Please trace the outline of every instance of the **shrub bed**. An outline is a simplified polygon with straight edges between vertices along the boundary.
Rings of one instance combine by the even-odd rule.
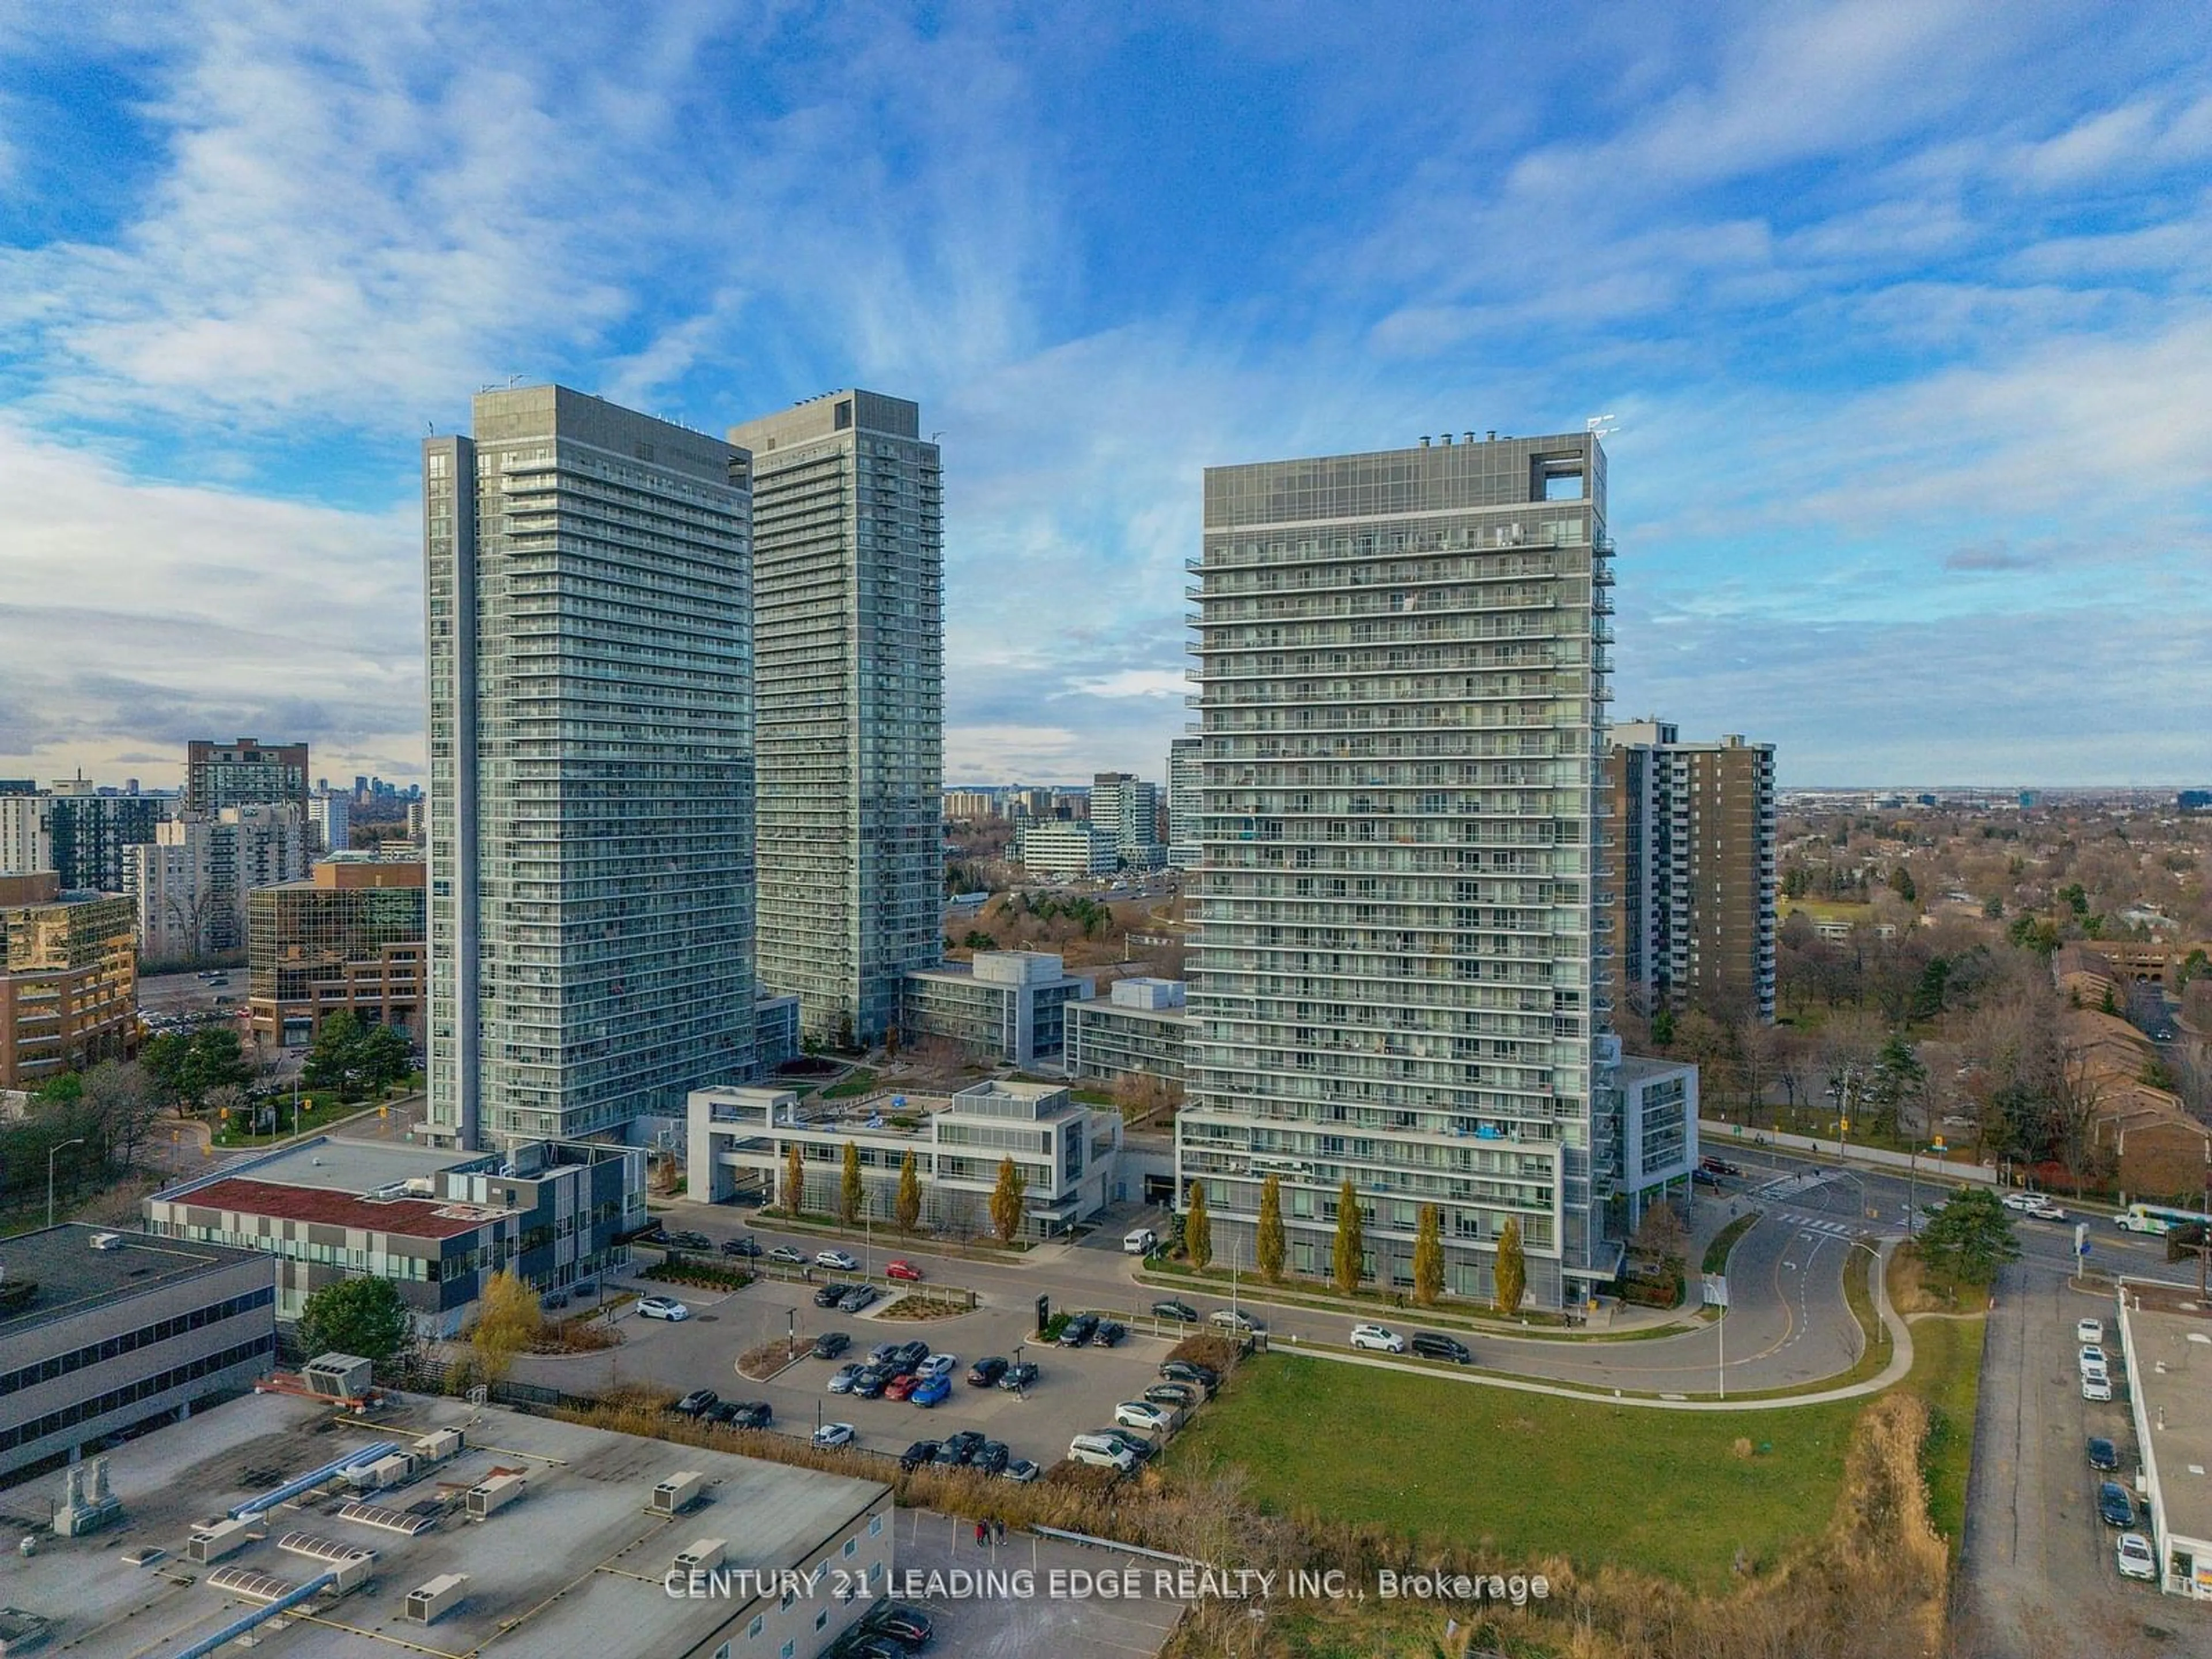
[[[734,1291],[744,1288],[754,1281],[755,1275],[747,1270],[725,1267],[673,1253],[661,1262],[641,1271],[637,1276],[644,1279],[702,1288]]]

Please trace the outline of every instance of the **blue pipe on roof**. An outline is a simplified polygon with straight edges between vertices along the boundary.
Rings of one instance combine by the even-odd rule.
[[[270,1619],[292,1608],[337,1582],[335,1572],[326,1572],[276,1601],[254,1610],[201,1640],[172,1656],[170,1659],[202,1659]]]
[[[381,1442],[347,1455],[230,1509],[227,1513],[232,1520],[244,1519],[261,1513],[357,1464],[374,1461],[402,1449],[397,1443]]]

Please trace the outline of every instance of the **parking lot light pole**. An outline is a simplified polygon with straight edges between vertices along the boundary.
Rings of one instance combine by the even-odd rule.
[[[71,1146],[81,1146],[86,1144],[84,1137],[77,1137],[60,1142],[49,1149],[47,1190],[46,1225],[50,1230],[54,1224],[55,1195],[55,1158],[58,1152]]]

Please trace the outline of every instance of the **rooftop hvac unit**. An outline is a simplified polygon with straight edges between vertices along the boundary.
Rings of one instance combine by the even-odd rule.
[[[203,1565],[219,1561],[243,1548],[257,1536],[251,1522],[242,1519],[228,1519],[193,1531],[186,1545],[186,1559]]]
[[[720,1565],[725,1558],[727,1544],[726,1539],[698,1539],[688,1545],[673,1558],[673,1568],[680,1573],[711,1571]]]
[[[465,1597],[467,1575],[445,1574],[427,1582],[406,1594],[404,1616],[411,1622],[429,1625],[457,1606]]]
[[[445,1429],[426,1435],[417,1444],[416,1455],[420,1461],[426,1464],[441,1462],[456,1455],[464,1448],[464,1433],[459,1429]]]
[[[466,1495],[466,1512],[473,1519],[485,1518],[523,1496],[525,1483],[522,1475],[508,1474],[495,1476],[470,1489]]]
[[[650,1512],[657,1515],[672,1516],[682,1512],[697,1501],[703,1492],[705,1476],[700,1473],[686,1471],[674,1474],[660,1481],[654,1489],[649,1508]]]
[[[334,1399],[359,1399],[368,1395],[373,1384],[373,1362],[364,1358],[338,1353],[326,1353],[312,1359],[302,1370],[303,1380],[318,1396]]]
[[[401,1452],[385,1456],[370,1462],[355,1466],[346,1472],[348,1479],[357,1490],[372,1490],[404,1484],[414,1473],[415,1459],[410,1454]]]
[[[93,1234],[88,1241],[90,1249],[100,1251],[111,1251],[122,1248],[125,1242],[122,1235],[111,1231],[103,1231]]]

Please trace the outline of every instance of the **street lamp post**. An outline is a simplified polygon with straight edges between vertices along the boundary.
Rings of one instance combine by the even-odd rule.
[[[54,1225],[54,1208],[55,1159],[59,1152],[71,1146],[81,1146],[87,1143],[82,1136],[63,1141],[50,1148],[48,1157],[47,1203],[46,1224],[49,1229]]]

